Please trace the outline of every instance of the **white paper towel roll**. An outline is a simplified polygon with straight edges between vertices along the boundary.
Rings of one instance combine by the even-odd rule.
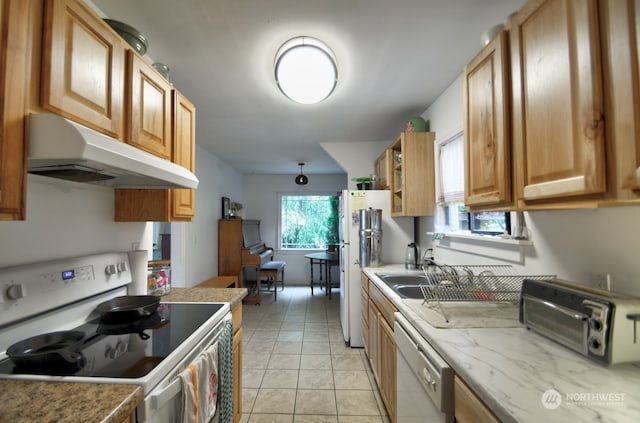
[[[147,286],[148,250],[136,250],[134,251],[129,251],[128,254],[132,277],[132,282],[129,286],[128,291],[129,295],[147,295]]]

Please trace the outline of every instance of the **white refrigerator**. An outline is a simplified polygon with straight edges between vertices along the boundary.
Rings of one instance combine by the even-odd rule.
[[[359,261],[359,210],[365,208],[382,209],[382,244],[380,257],[381,265],[404,263],[404,257],[407,245],[414,241],[414,217],[402,217],[392,218],[390,214],[390,190],[344,190],[342,194],[340,205],[340,235],[341,241],[340,250],[341,254],[340,265],[340,319],[345,342],[352,347],[363,347],[361,315],[361,267]]]

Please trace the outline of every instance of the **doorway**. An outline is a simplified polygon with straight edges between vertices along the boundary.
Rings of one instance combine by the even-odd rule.
[[[153,222],[153,260],[171,260],[171,222]]]

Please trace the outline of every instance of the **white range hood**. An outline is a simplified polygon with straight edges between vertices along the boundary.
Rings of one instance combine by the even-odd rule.
[[[118,188],[185,188],[196,189],[199,182],[196,176],[187,169],[169,161],[158,157],[55,114],[31,114],[30,119],[30,140],[28,160],[28,173],[81,182],[93,183]]]

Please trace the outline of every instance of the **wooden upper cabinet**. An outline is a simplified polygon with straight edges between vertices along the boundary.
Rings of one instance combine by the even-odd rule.
[[[26,151],[25,128],[26,93],[28,57],[27,48],[29,43],[28,36],[28,21],[30,0],[0,0],[0,65],[0,133],[0,220],[25,220],[25,192],[26,182],[25,159]]]
[[[173,162],[195,172],[195,106],[185,97],[179,92],[174,90],[173,105]],[[180,218],[189,220],[194,216],[195,202],[195,189],[172,189],[172,214],[173,220]]]
[[[520,207],[526,208],[549,199],[558,204],[606,192],[602,79],[600,51],[597,2],[586,0],[530,0],[512,19],[509,26],[512,78],[513,111],[514,165],[516,173],[516,193]]]
[[[435,198],[434,144],[435,133],[428,132],[403,133],[390,145],[392,165],[391,180],[389,184],[391,189],[391,216],[430,216],[434,214]]]
[[[150,65],[130,49],[127,53],[127,67],[130,78],[127,92],[129,116],[129,120],[125,140],[130,144],[167,160],[171,160],[172,148],[171,116],[172,96],[172,88],[169,82]]]
[[[393,164],[393,155],[391,149],[387,148],[375,161],[375,170],[377,189],[383,190],[386,189],[390,189],[390,182],[392,178]]]
[[[115,221],[192,221],[195,213],[195,190],[191,189],[115,189]],[[182,166],[193,172],[195,171],[195,106],[179,92],[174,89],[172,105],[172,137],[173,149],[172,162]]]
[[[92,11],[83,2],[75,0],[46,0],[45,5],[41,86],[41,101],[44,108],[67,117],[118,139],[122,139],[124,130],[123,108],[125,59],[125,45],[122,39],[113,31]]]
[[[636,201],[640,200],[640,40],[639,30],[640,26],[640,0],[602,0],[601,5],[601,18],[606,108],[607,112],[607,149],[609,188],[615,200],[621,202]]]
[[[512,200],[511,179],[511,139],[509,129],[510,115],[509,111],[510,101],[508,57],[508,39],[506,31],[501,31],[465,68],[464,76],[465,146],[465,204],[471,209],[483,207],[500,206],[510,204]]]

